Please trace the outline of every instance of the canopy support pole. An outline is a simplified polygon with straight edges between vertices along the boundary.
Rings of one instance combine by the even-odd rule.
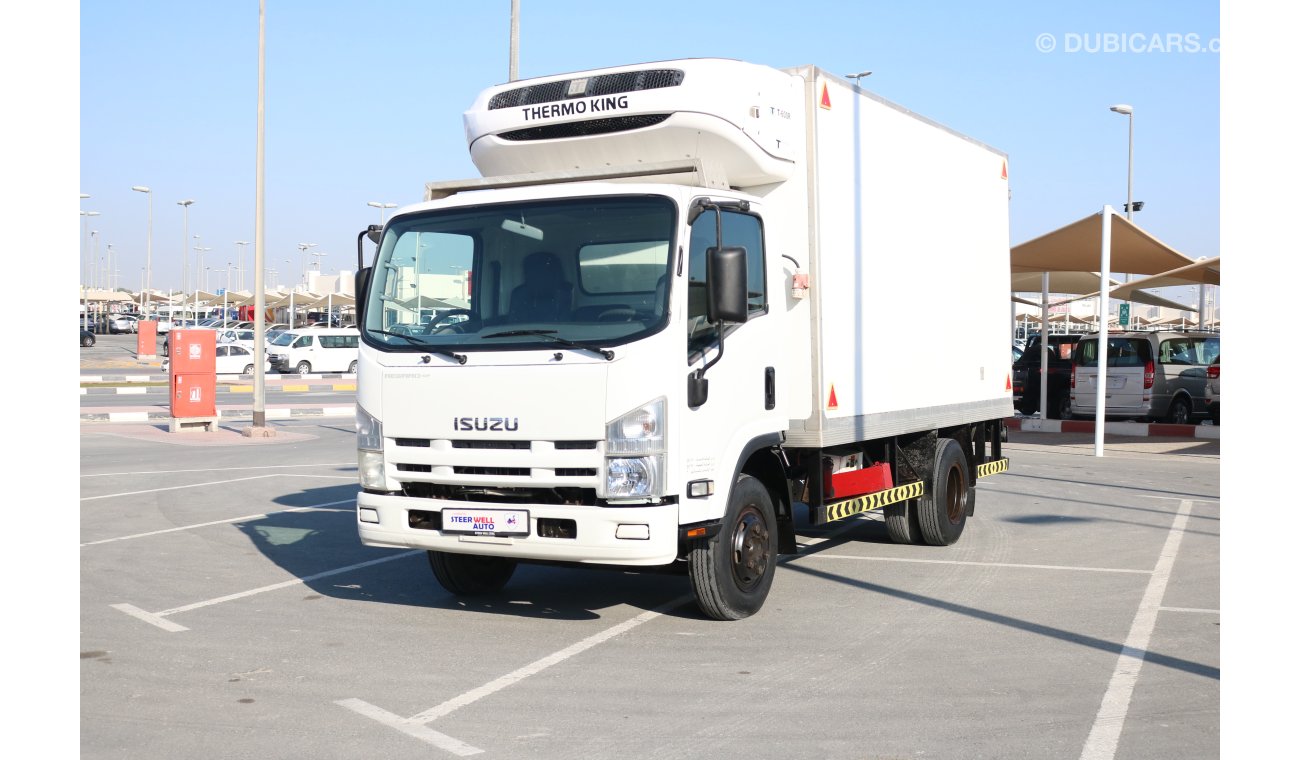
[[[1112,231],[1112,217],[1114,210],[1110,205],[1104,205],[1102,212],[1101,250],[1100,252],[1101,264],[1100,271],[1102,287],[1100,288],[1098,350],[1098,366],[1096,376],[1096,407],[1094,453],[1098,457],[1104,457],[1104,435],[1106,400],[1109,330],[1108,321]]]

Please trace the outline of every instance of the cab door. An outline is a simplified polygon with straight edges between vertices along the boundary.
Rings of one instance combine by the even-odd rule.
[[[679,382],[687,383],[690,375],[711,362],[704,375],[708,383],[707,400],[693,407],[685,403],[680,424],[684,482],[710,480],[714,482],[715,497],[683,499],[681,519],[683,523],[715,518],[723,513],[740,461],[755,448],[773,444],[788,422],[782,386],[785,379],[782,360],[780,315],[770,300],[780,294],[779,261],[773,262],[765,247],[763,221],[755,203],[746,210],[725,207],[705,210],[691,224],[684,276],[676,278],[679,286],[685,288],[686,331]],[[719,245],[719,221],[721,229],[720,247],[744,247],[746,256],[748,303],[746,323],[725,325],[720,348],[717,327],[707,321],[707,250]]]

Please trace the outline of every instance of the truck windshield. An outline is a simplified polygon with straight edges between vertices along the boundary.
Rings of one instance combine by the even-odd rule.
[[[675,249],[676,205],[664,196],[605,196],[473,206],[410,214],[394,219],[385,230],[371,280],[364,325],[367,342],[395,351],[417,351],[440,347],[473,350],[553,349],[566,343],[602,348],[632,341],[663,328],[667,318],[670,252]]]

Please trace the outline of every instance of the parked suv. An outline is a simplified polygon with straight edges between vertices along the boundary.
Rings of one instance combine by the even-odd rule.
[[[1212,333],[1156,331],[1144,332],[1112,333],[1107,336],[1106,397],[1106,417],[1146,419],[1185,424],[1209,414],[1206,396],[1207,369],[1219,355],[1220,336]],[[1075,350],[1071,385],[1073,413],[1083,416],[1096,415],[1097,372],[1099,349],[1098,335],[1081,339]]]
[[[1070,387],[1073,353],[1076,345],[1083,336],[1076,334],[1048,334],[1048,349],[1047,418],[1070,419],[1072,410]],[[1037,335],[1031,337],[1021,356],[1014,361],[1012,368],[1013,402],[1015,409],[1022,414],[1031,415],[1037,412],[1040,399],[1040,379],[1042,371],[1041,354],[1041,336]]]

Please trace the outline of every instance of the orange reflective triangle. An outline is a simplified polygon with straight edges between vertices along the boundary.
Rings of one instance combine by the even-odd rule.
[[[830,388],[829,396],[827,404],[827,409],[830,410],[838,409],[838,403],[836,394],[833,383]]]
[[[1005,158],[1003,162],[1002,161],[1001,179],[1005,180],[1008,179],[1007,164]]]
[[[1012,385],[1010,372],[1007,376],[1006,388],[1007,392],[1013,390]]]
[[[827,83],[823,82],[823,87],[819,107],[830,110],[831,106]]]

